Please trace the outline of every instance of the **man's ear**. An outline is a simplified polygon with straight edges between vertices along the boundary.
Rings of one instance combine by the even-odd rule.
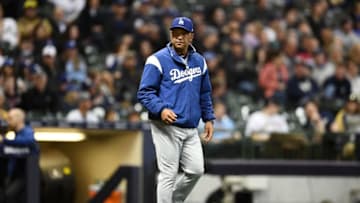
[[[194,32],[190,33],[190,41],[192,44],[194,37],[194,33],[192,33]]]

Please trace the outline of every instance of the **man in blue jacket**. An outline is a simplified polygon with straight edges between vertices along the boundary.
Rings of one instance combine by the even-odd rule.
[[[173,20],[170,29],[170,42],[167,46],[147,58],[138,92],[138,99],[149,112],[149,116],[152,121],[151,128],[157,159],[159,171],[157,190],[157,203],[179,203],[184,201],[204,171],[204,161],[201,143],[198,133],[197,128],[200,118],[204,121],[205,125],[204,138],[206,142],[210,141],[213,135],[213,124],[214,116],[211,98],[211,86],[207,66],[205,60],[195,49],[191,44],[194,36],[193,24],[190,18],[184,17],[178,17]],[[179,166],[184,173],[177,177]]]
[[[0,197],[0,202],[13,203],[25,202],[24,198],[25,182],[25,163],[23,159],[20,159],[21,157],[40,152],[34,136],[34,130],[29,126],[25,124],[25,115],[24,111],[18,108],[14,108],[9,111],[7,120],[9,129],[15,132],[15,139],[9,139],[0,137],[0,149],[4,155],[11,158],[8,159],[6,177],[4,185],[3,197]],[[0,188],[1,191],[1,185]]]

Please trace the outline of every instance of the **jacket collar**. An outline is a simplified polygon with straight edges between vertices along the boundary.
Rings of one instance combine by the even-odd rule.
[[[180,63],[185,65],[187,68],[188,66],[186,62],[182,57],[178,55],[176,51],[174,49],[170,42],[167,44],[167,48],[173,60],[174,60]],[[188,59],[192,54],[196,52],[196,51],[195,47],[191,44],[189,45],[188,56],[187,55]]]

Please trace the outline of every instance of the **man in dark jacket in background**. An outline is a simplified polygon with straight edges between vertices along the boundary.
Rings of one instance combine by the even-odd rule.
[[[25,202],[25,173],[24,169],[25,167],[25,163],[23,159],[17,158],[28,155],[40,153],[39,152],[38,146],[34,137],[34,133],[33,128],[25,124],[25,114],[23,110],[16,108],[9,110],[8,117],[8,130],[14,131],[15,135],[14,139],[9,139],[3,135],[1,136],[0,140],[0,150],[8,157],[7,164],[6,173],[4,182],[0,187],[0,196],[0,202],[13,203],[21,203]]]

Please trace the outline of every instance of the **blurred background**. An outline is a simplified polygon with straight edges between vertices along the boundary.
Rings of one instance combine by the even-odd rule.
[[[207,160],[225,159],[268,160],[299,161],[305,164],[324,161],[342,164],[356,163],[360,158],[360,150],[356,147],[360,130],[360,0],[186,0],[182,1],[164,0],[0,0],[0,118],[6,119],[8,108],[19,107],[26,111],[28,121],[39,132],[53,132],[59,129],[60,137],[37,137],[41,145],[41,167],[43,174],[43,187],[51,191],[51,177],[60,177],[51,170],[63,166],[61,174],[72,174],[73,167],[75,175],[59,184],[69,184],[66,191],[61,190],[61,194],[69,194],[68,199],[59,202],[83,202],[89,197],[87,193],[97,189],[119,164],[134,164],[143,167],[148,142],[141,132],[148,120],[147,111],[137,102],[136,93],[146,58],[164,46],[168,41],[168,29],[173,18],[179,16],[187,16],[193,19],[195,30],[194,46],[206,59],[210,73],[213,90],[213,99],[216,117],[214,140],[203,148]],[[205,175],[189,198],[188,203],[207,202],[308,203],[348,203],[360,202],[360,181],[354,177],[359,175],[339,171],[337,175],[327,176],[326,169],[322,176],[249,176]],[[55,202],[56,194],[52,198],[49,191],[41,202]],[[105,172],[98,172],[99,160],[103,160]],[[85,112],[86,117],[79,116],[78,112]],[[204,123],[199,123],[200,134]],[[76,134],[80,128],[83,136]],[[85,160],[84,155],[92,157]]]

